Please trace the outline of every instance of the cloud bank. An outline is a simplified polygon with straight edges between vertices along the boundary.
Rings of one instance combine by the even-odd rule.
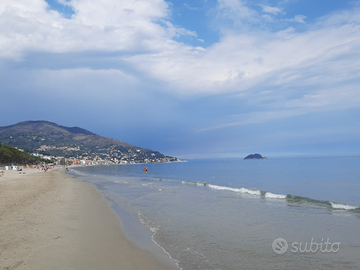
[[[219,35],[218,41],[208,46],[196,46],[181,42],[177,38],[186,36],[198,39],[198,33],[191,29],[186,29],[172,19],[172,3],[161,0],[118,1],[114,0],[97,1],[91,0],[62,0],[58,2],[73,10],[73,14],[67,16],[54,9],[45,0],[3,0],[0,4],[0,68],[4,91],[10,91],[14,97],[28,97],[35,100],[41,97],[58,96],[59,92],[66,96],[87,101],[95,109],[107,111],[100,114],[126,114],[131,108],[130,104],[140,104],[150,115],[146,120],[154,119],[156,127],[167,125],[172,128],[171,119],[177,119],[188,132],[203,133],[239,126],[258,124],[310,114],[356,108],[360,106],[359,84],[360,80],[360,10],[358,5],[319,17],[311,23],[307,23],[307,16],[302,14],[288,16],[285,7],[265,5],[260,1],[252,6],[242,0],[218,0],[210,11],[213,31]],[[209,104],[204,110],[215,109],[210,119],[203,117],[193,108],[188,108],[185,104],[199,104],[208,100]],[[219,98],[239,104],[237,108],[226,114],[221,112],[227,106],[218,102]],[[140,112],[133,114],[135,119],[143,118]],[[152,110],[149,101],[158,108]],[[200,12],[198,6],[193,12]],[[117,100],[117,108],[113,100]]]

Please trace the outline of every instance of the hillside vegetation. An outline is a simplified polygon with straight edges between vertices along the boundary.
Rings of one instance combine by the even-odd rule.
[[[10,126],[0,127],[0,141],[4,144],[16,147],[30,153],[36,153],[48,156],[82,159],[99,159],[110,160],[115,163],[128,162],[134,163],[155,162],[165,162],[178,161],[178,158],[166,156],[156,151],[151,150],[132,145],[118,140],[101,136],[87,130],[77,127],[67,127],[46,121],[25,121]]]
[[[17,149],[13,147],[9,146],[3,146],[0,142],[0,166],[10,165],[12,164],[23,165],[30,164],[28,165],[38,164],[44,162],[50,162],[47,160],[45,160],[38,157],[33,156],[28,153],[20,151]]]

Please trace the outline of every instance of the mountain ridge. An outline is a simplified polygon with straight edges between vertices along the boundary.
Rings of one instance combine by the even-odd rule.
[[[93,159],[97,158],[110,160],[114,163],[135,163],[158,162],[181,161],[176,158],[163,155],[157,151],[150,150],[126,143],[115,139],[104,137],[79,127],[67,127],[48,121],[39,120],[35,121],[24,121],[13,125],[0,127],[0,143],[23,149],[26,151],[51,156],[60,156],[68,158],[85,159]]]
[[[33,127],[36,125],[42,125],[46,124],[50,126],[61,128],[66,130],[71,133],[78,133],[88,135],[96,135],[96,134],[84,129],[77,127],[67,127],[57,124],[53,122],[41,120],[38,120],[34,121],[23,121],[13,125],[8,126],[4,126],[0,127],[0,131],[5,128],[8,130],[14,131],[13,130],[14,128],[21,127],[29,127],[29,124],[31,124],[30,128],[31,127]]]

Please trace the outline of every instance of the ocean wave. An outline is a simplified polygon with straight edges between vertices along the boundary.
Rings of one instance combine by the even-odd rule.
[[[156,233],[159,229],[159,227],[152,225],[151,224],[150,220],[143,215],[141,211],[138,211],[138,218],[142,224],[144,224],[152,233]]]
[[[342,204],[340,203],[336,203],[330,202],[331,206],[333,209],[348,210],[358,210],[356,209],[360,210],[360,207],[356,206]]]
[[[156,181],[162,181],[167,179],[157,178],[151,178],[151,180]]]
[[[111,180],[113,181],[108,181],[110,182],[120,184],[132,184],[136,182],[132,181],[134,182],[128,181],[123,181],[115,180]]]
[[[209,184],[208,185],[209,187],[213,189],[220,190],[225,190],[234,192],[238,193],[242,193],[247,194],[259,196],[261,195],[261,191],[257,190],[252,190],[245,188],[233,188],[224,186],[220,186]]]
[[[188,184],[198,186],[206,186],[209,184],[200,182],[188,181],[181,181],[183,185],[184,184]]]
[[[299,196],[288,194],[289,195],[273,193],[268,191],[263,191],[251,189],[243,187],[241,188],[237,188],[225,186],[216,185],[203,182],[189,181],[181,181],[182,184],[185,184],[197,186],[208,187],[215,190],[220,190],[252,195],[267,199],[278,199],[283,200],[290,203],[307,204],[311,204],[336,210],[353,211],[360,211],[360,206],[355,206],[338,203],[329,201],[313,199],[311,198]],[[152,180],[159,181],[175,181],[177,180],[170,179],[152,178]]]
[[[142,224],[146,226],[152,233],[151,238],[152,242],[155,244],[165,252],[165,254],[167,254],[170,259],[174,261],[177,267],[181,270],[184,269],[179,266],[179,261],[173,258],[170,253],[166,251],[164,247],[159,244],[155,239],[155,235],[157,234],[160,229],[160,227],[156,225],[152,222],[139,210],[138,213],[138,218]]]
[[[279,194],[277,194],[269,192],[265,192],[264,196],[265,198],[278,199],[286,199],[287,195]]]
[[[254,190],[246,188],[233,188],[224,186],[220,186],[209,184],[207,184],[210,188],[220,190],[225,190],[240,193],[253,195],[258,196],[262,196],[266,198],[277,199],[284,199],[288,196],[287,195],[271,193],[272,192],[263,192],[259,190]]]
[[[306,197],[290,195],[278,194],[266,191],[254,190],[246,188],[236,188],[224,186],[214,185],[213,184],[201,183],[201,185],[209,187],[216,190],[221,190],[239,193],[253,195],[268,199],[278,199],[285,200],[290,203],[298,203],[300,204],[307,203],[324,207],[330,208],[335,210],[360,211],[360,206],[355,206],[338,203],[329,201],[319,200],[314,199]],[[194,184],[197,182],[187,182]]]
[[[287,196],[287,200],[288,202],[299,203],[309,203],[315,205],[322,206],[320,207],[325,207],[336,210],[346,210],[351,211],[353,210],[358,211],[360,210],[360,206],[355,206],[343,204],[335,202],[328,201],[322,200],[318,200],[306,197],[289,195]]]
[[[179,182],[176,180],[172,179],[158,178],[151,178],[151,180],[155,181],[159,181],[174,182]]]

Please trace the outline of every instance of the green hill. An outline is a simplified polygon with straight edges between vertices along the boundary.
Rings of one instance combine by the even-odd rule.
[[[47,160],[45,160],[38,157],[33,156],[28,153],[20,151],[17,149],[13,147],[9,146],[2,146],[0,143],[0,166],[11,165],[11,164],[24,165],[29,164],[29,165],[42,163],[43,162],[50,162]]]
[[[81,128],[77,127],[67,127],[46,121],[28,121],[18,123],[14,125],[4,127],[0,127],[0,142],[4,144],[23,149],[24,151],[32,153],[37,153],[50,156],[59,156],[67,158],[88,159],[100,158],[113,161],[115,164],[124,161],[135,163],[152,162],[160,162],[179,161],[178,158],[166,156],[158,152],[128,144],[124,142],[110,138],[106,138]]]

